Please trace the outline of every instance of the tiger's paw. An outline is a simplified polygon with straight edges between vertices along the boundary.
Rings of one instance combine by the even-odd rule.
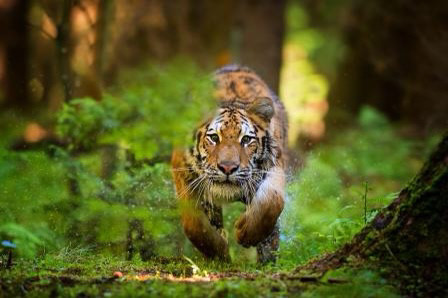
[[[261,240],[263,240],[261,236],[256,229],[256,225],[250,220],[246,214],[244,214],[236,221],[235,226],[237,242],[244,247],[256,246]]]

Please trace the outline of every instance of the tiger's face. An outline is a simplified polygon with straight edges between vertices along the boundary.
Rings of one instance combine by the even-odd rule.
[[[230,105],[219,109],[215,117],[208,121],[197,130],[195,138],[197,143],[194,152],[197,168],[204,180],[206,180],[210,191],[227,197],[238,194],[244,189],[249,190],[255,187],[256,180],[263,176],[263,165],[270,153],[271,147],[270,137],[267,129],[274,111],[271,99],[260,99],[247,109]]]

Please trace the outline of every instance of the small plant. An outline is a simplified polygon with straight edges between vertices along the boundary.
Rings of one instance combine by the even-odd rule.
[[[7,269],[11,268],[11,267],[13,263],[13,251],[16,247],[16,245],[10,241],[8,240],[3,240],[1,243],[2,248],[3,246],[3,251],[1,259],[1,266],[6,268]]]
[[[364,205],[364,224],[367,224],[367,197],[368,187],[368,183],[367,181],[365,182],[364,183],[365,188],[363,197]]]

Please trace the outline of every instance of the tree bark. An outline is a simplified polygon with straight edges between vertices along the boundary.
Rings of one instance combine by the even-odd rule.
[[[426,295],[431,296],[448,296],[448,135],[447,133],[420,172],[387,208],[383,210],[350,242],[334,253],[324,256],[321,260],[313,261],[300,269],[310,269],[316,272],[321,272],[362,261],[375,265],[387,270],[390,278],[400,281],[401,288],[405,294],[416,296]]]

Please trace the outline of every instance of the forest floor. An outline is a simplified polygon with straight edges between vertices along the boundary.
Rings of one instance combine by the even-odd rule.
[[[115,297],[128,296],[210,297],[275,297],[290,296],[313,297],[376,297],[393,297],[398,296],[393,287],[372,270],[363,270],[345,269],[327,272],[323,277],[305,272],[284,271],[274,266],[261,267],[234,263],[226,264],[201,260],[193,261],[187,258],[157,258],[148,262],[136,261],[123,261],[115,258],[83,253],[66,251],[57,255],[48,255],[41,259],[15,262],[10,269],[0,269],[0,296],[9,297],[23,296],[34,297]]]

